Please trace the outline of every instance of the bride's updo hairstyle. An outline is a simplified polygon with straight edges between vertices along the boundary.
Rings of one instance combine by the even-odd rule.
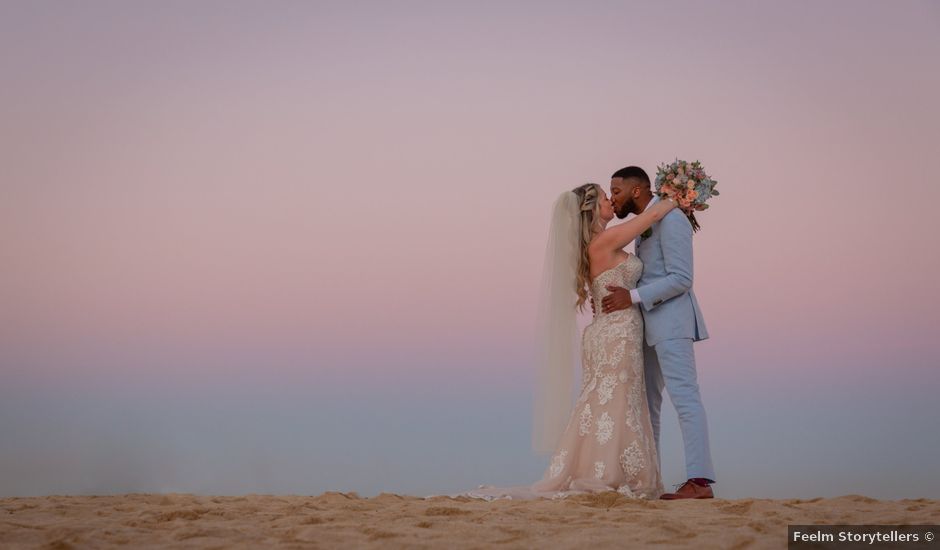
[[[580,208],[579,231],[579,255],[577,272],[576,289],[578,297],[576,306],[581,312],[588,295],[588,288],[590,280],[590,269],[588,253],[588,247],[593,235],[592,229],[600,217],[600,203],[598,199],[603,193],[601,186],[595,183],[588,183],[571,190],[579,199]]]

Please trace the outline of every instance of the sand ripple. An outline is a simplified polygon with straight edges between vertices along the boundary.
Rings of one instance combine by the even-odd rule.
[[[797,523],[940,523],[940,501],[924,499],[881,501],[860,495],[827,498],[775,500],[757,499],[686,501],[636,501],[617,494],[579,495],[564,500],[522,501],[499,500],[490,502],[443,496],[428,498],[385,493],[366,499],[355,493],[328,492],[317,496],[202,496],[186,494],[132,494],[101,496],[56,496],[0,499],[0,547],[61,549],[122,547],[147,548],[255,548],[266,546],[289,548],[481,548],[496,546],[503,548],[550,547],[554,548],[621,547],[769,548],[785,547],[786,525]]]

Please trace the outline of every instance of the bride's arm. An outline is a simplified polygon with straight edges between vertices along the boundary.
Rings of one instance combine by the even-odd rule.
[[[635,240],[638,236],[655,223],[659,221],[668,213],[676,207],[676,203],[671,199],[665,199],[657,202],[635,217],[625,222],[606,229],[597,236],[590,244],[590,252],[598,253],[619,250]]]

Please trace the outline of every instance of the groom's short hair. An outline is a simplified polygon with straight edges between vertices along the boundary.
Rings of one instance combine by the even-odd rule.
[[[629,166],[620,169],[613,174],[610,178],[621,178],[625,180],[630,179],[637,179],[649,186],[652,184],[647,173],[641,168],[637,166]]]

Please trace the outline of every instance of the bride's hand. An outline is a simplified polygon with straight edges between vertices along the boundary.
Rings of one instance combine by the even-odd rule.
[[[667,197],[660,200],[653,206],[657,221],[661,219],[672,210],[678,206],[675,200]]]

